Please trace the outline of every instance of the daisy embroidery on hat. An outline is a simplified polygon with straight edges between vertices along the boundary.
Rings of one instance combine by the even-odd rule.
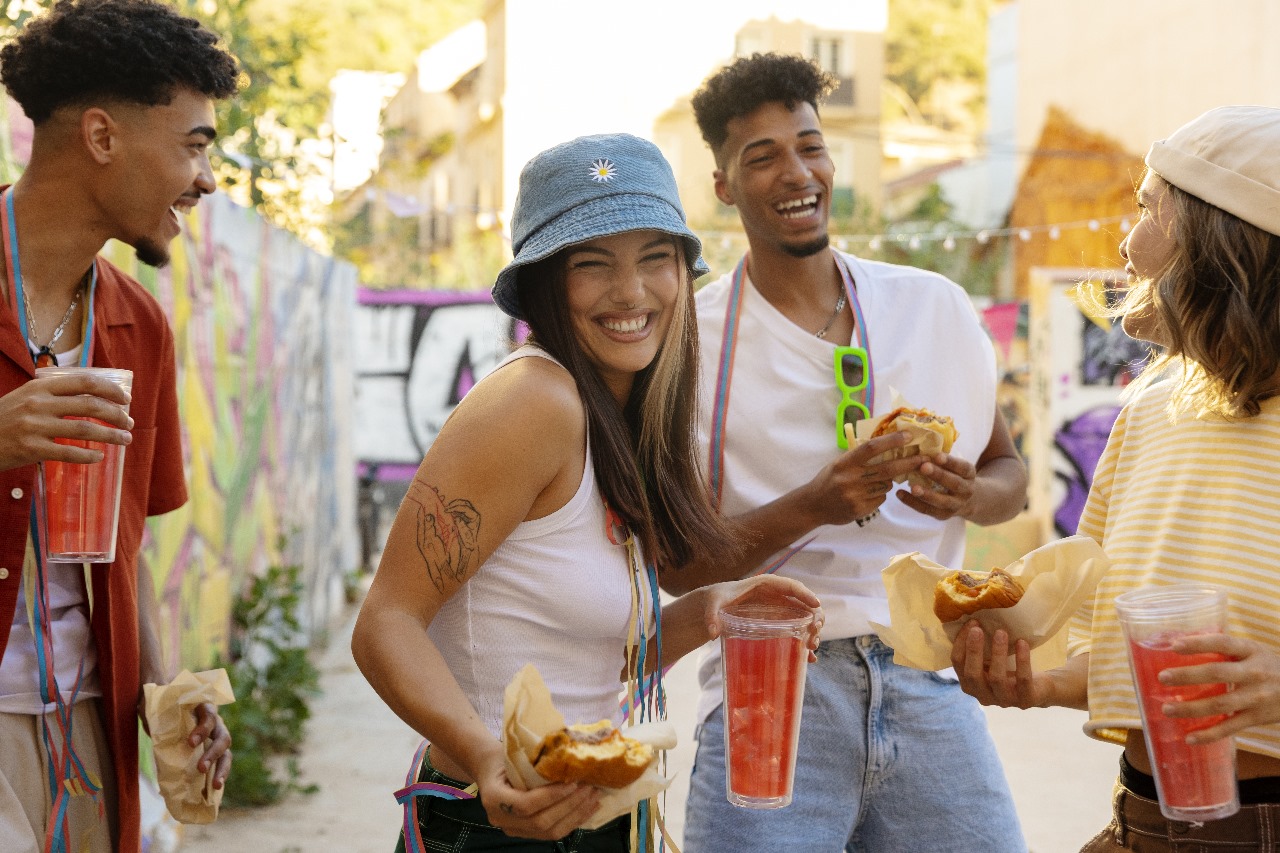
[[[601,158],[594,161],[591,165],[591,176],[593,181],[600,182],[607,182],[613,178],[616,173],[614,164],[608,159]]]

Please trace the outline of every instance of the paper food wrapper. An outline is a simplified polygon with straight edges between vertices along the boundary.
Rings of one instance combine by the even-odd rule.
[[[966,623],[975,618],[989,635],[1000,627],[1008,632],[1011,640],[1024,639],[1030,643],[1033,670],[1043,671],[1062,665],[1066,660],[1067,621],[1090,595],[1111,563],[1096,541],[1086,536],[1072,536],[1038,548],[1003,569],[1022,585],[1024,596],[1012,607],[981,610],[960,620],[942,624],[933,612],[934,592],[937,582],[951,571],[916,552],[895,557],[882,573],[890,611],[890,626],[872,624],[883,641],[894,649],[894,663],[933,672],[951,667],[952,642]]]
[[[214,822],[224,793],[212,785],[216,766],[212,765],[203,774],[196,767],[209,742],[193,748],[188,741],[196,723],[193,707],[205,701],[219,706],[233,702],[235,698],[225,668],[195,673],[184,669],[169,685],[144,684],[145,712],[152,741],[160,791],[170,814],[181,823],[201,824]]]
[[[943,436],[937,432],[913,424],[903,423],[901,430],[911,435],[906,446],[880,454],[869,461],[872,465],[916,455],[932,456],[943,452]],[[884,419],[899,408],[915,408],[905,401],[895,390],[889,408],[884,414],[858,421],[853,424],[853,436],[849,439],[850,450],[869,440]],[[913,472],[895,477],[895,482],[900,483],[907,481],[928,488],[933,485],[931,481]],[[938,415],[946,415],[946,412],[937,412]]]
[[[511,681],[504,693],[503,737],[508,777],[515,786],[530,789],[548,784],[533,768],[532,760],[545,736],[566,726],[563,716],[554,706],[549,693],[537,669],[528,663]],[[599,809],[583,827],[589,830],[597,829],[617,817],[629,813],[636,804],[665,790],[673,780],[662,776],[657,768],[661,761],[655,760],[639,779],[622,789],[600,788],[602,796]],[[651,722],[624,728],[625,735],[660,750],[674,749],[677,741],[674,727],[668,722]],[[573,724],[598,722],[594,720],[576,720]]]

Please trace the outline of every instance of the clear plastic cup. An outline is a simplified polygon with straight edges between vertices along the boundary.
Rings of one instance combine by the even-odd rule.
[[[735,805],[759,809],[783,808],[791,803],[808,654],[807,637],[813,614],[805,609],[771,605],[735,604],[721,611],[723,628],[721,639],[724,668],[724,707],[727,799]]]
[[[58,438],[56,443],[98,450],[105,455],[98,463],[86,464],[47,461],[40,463],[37,483],[37,520],[44,560],[48,562],[103,563],[114,561],[126,446],[85,440]],[[66,366],[37,368],[36,378],[89,373],[110,379],[129,393],[132,388],[133,371],[122,369]]]
[[[1151,759],[1162,815],[1173,820],[1200,822],[1224,818],[1239,811],[1234,740],[1228,737],[1210,743],[1187,745],[1186,734],[1218,724],[1226,715],[1201,718],[1167,718],[1161,710],[1164,703],[1204,698],[1226,692],[1227,684],[1165,685],[1157,677],[1165,669],[1226,660],[1226,656],[1216,653],[1179,654],[1172,649],[1172,641],[1183,636],[1225,632],[1227,616],[1227,596],[1224,590],[1203,584],[1177,584],[1136,590],[1118,596],[1114,604],[1126,639],[1142,716],[1145,742]]]

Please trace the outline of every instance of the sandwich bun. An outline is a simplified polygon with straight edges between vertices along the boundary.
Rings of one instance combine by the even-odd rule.
[[[912,427],[916,427],[938,433],[942,438],[941,452],[949,452],[954,444],[958,434],[952,419],[948,416],[938,415],[927,409],[917,409],[906,407],[899,407],[886,415],[880,422],[870,437],[874,438]]]
[[[997,568],[988,573],[959,571],[945,575],[935,586],[934,613],[942,623],[955,621],[983,609],[1012,607],[1023,596],[1023,590],[1018,581],[1001,569]]]
[[[623,736],[608,719],[597,723],[572,725],[549,734],[543,739],[532,764],[539,775],[551,782],[572,782],[610,788],[625,787],[638,779],[656,758],[654,747]]]

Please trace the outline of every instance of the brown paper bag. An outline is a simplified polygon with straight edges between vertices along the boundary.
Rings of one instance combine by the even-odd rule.
[[[207,701],[219,706],[235,701],[225,668],[195,673],[184,669],[169,685],[144,684],[145,713],[153,743],[159,788],[170,814],[180,822],[197,824],[212,823],[216,818],[224,790],[212,786],[216,766],[211,765],[203,774],[196,767],[209,742],[193,748],[188,741],[196,722],[193,710],[196,705]]]
[[[548,784],[534,769],[532,764],[542,740],[546,735],[565,727],[566,721],[553,704],[549,693],[536,667],[528,663],[507,686],[504,697],[503,738],[506,755],[507,774],[513,785],[527,790]],[[599,809],[583,827],[588,830],[597,829],[617,817],[629,813],[636,804],[665,790],[673,780],[662,776],[658,769],[660,761],[656,761],[631,785],[619,789],[600,788],[602,796]],[[664,721],[639,724],[625,729],[626,736],[661,750],[674,749],[677,741],[674,726]],[[581,720],[573,723],[597,722]]]
[[[894,649],[894,663],[934,672],[951,667],[950,653],[956,636],[970,618],[977,620],[988,633],[1003,627],[1012,639],[1026,639],[1031,646],[1033,670],[1042,671],[1062,665],[1066,659],[1066,623],[1090,595],[1109,566],[1109,559],[1095,540],[1085,536],[1072,536],[1040,547],[1004,568],[1024,588],[1024,596],[1012,607],[982,610],[964,619],[942,624],[933,611],[935,583],[952,571],[917,553],[899,555],[882,571],[890,612],[890,626],[871,624],[885,643]]]

